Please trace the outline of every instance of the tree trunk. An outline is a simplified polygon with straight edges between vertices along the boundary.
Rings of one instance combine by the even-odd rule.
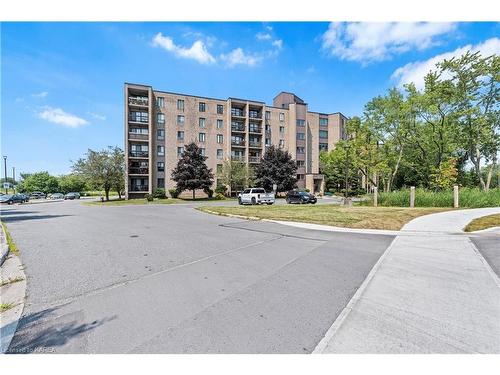
[[[194,202],[195,198],[195,189],[192,190],[193,198],[192,198]]]
[[[121,199],[121,194],[120,189],[117,189],[117,194],[118,192],[119,199]]]
[[[493,160],[492,164],[490,166],[488,171],[487,180],[485,186],[485,191],[489,191],[489,189],[491,182],[492,176],[496,166],[496,156]]]
[[[106,201],[109,201],[109,193],[110,189],[108,187],[107,189],[106,187],[105,192]]]
[[[389,179],[388,185],[388,192],[390,192],[395,177],[398,171],[399,167],[403,154],[403,147],[401,147],[397,162],[394,170]]]
[[[473,162],[477,176],[479,180],[480,184],[482,190],[485,190],[486,186],[480,170],[481,157],[479,149],[478,149],[476,145],[475,150],[475,157],[471,157],[471,161]]]

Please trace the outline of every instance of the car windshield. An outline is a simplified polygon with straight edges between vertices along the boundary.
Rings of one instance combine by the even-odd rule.
[[[265,190],[263,189],[253,189],[253,193],[265,193]]]
[[[307,192],[299,192],[300,195],[305,196],[309,196],[309,193]]]
[[[13,196],[11,195],[2,195],[0,198],[1,199],[9,199]]]

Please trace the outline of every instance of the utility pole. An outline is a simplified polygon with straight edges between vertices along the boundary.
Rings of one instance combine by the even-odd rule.
[[[348,144],[347,142],[346,152],[346,156],[345,175],[345,198],[346,202],[348,198],[348,178],[349,160],[349,147],[350,149],[349,142]],[[348,142],[348,140],[346,141]]]
[[[15,166],[12,167],[13,179],[13,188],[15,189],[16,179],[15,170]],[[13,191],[16,192],[15,190]]]
[[[4,178],[5,194],[8,194],[7,181],[7,156],[3,156],[4,162]]]

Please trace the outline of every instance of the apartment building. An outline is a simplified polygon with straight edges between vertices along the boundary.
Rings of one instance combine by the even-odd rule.
[[[315,192],[324,192],[324,178],[319,169],[319,155],[322,150],[331,150],[338,141],[344,137],[346,117],[340,113],[325,114],[309,111],[307,103],[293,93],[281,92],[274,98],[272,107],[263,102],[230,97],[226,99],[220,99],[153,90],[151,86],[125,83],[125,125],[126,199],[140,197],[147,193],[151,193],[157,188],[175,188],[175,182],[170,179],[171,173],[183,151],[184,145],[193,141],[197,143],[207,158],[206,162],[216,175],[225,159],[239,160],[251,164],[258,164],[267,147],[274,145],[290,152],[297,165],[297,183],[299,188],[307,188]]]

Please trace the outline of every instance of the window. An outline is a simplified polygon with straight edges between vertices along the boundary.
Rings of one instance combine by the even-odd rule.
[[[305,140],[305,133],[297,133],[296,135],[296,139],[299,140]]]
[[[164,98],[162,97],[157,97],[156,100],[156,104],[159,108],[163,108],[164,106]]]
[[[199,127],[201,128],[205,128],[206,126],[206,119],[204,118],[199,118]]]
[[[136,122],[147,123],[148,121],[148,112],[138,111],[131,111],[129,114],[129,121]]]
[[[204,148],[200,148],[201,154],[203,156],[205,156],[206,152],[206,149]]]
[[[279,141],[279,148],[284,148],[284,144],[285,146],[284,142],[284,141],[285,140],[281,139]]]
[[[199,105],[199,111],[201,112],[205,112],[206,106],[207,105],[203,102],[200,102]]]
[[[149,133],[148,128],[130,128],[129,131],[130,133],[139,134],[148,135]]]
[[[249,110],[249,117],[254,118],[261,118],[260,114],[258,110]]]
[[[162,113],[158,113],[157,116],[157,124],[161,125],[165,124],[165,115]]]
[[[261,129],[258,123],[254,123],[250,122],[249,125],[249,130],[250,132],[259,133],[261,132]]]
[[[297,119],[296,122],[297,126],[305,126],[305,120]]]
[[[279,128],[279,132],[283,134],[285,131],[285,127],[284,126],[280,126]]]
[[[206,137],[206,133],[199,133],[199,141],[201,142],[205,142]]]
[[[328,131],[324,130],[320,130],[319,133],[319,137],[322,138],[326,138],[327,140],[328,136]]]
[[[164,168],[165,168],[164,162],[157,162],[157,171],[160,172],[164,172]]]
[[[157,148],[157,156],[164,156],[165,152],[164,146],[162,146],[158,145]]]
[[[265,138],[265,146],[270,146],[271,144],[271,139],[269,138]]]
[[[178,131],[177,134],[177,140],[179,141],[183,141],[184,139],[184,131]]]
[[[328,144],[326,143],[319,143],[319,150],[322,151],[328,151]]]
[[[165,130],[163,129],[157,129],[157,140],[164,140]]]
[[[158,178],[157,181],[157,187],[160,188],[164,188],[165,186],[165,182],[164,178]]]
[[[265,125],[265,129],[266,133],[270,133],[271,131],[271,126],[269,125]]]
[[[282,112],[280,112],[279,115],[279,121],[282,122],[284,121],[285,117],[284,113]]]
[[[142,145],[132,144],[131,146],[130,155],[134,157],[148,157],[148,145]]]
[[[185,122],[185,116],[183,115],[178,115],[177,118],[177,124],[183,126]]]
[[[216,170],[218,174],[222,173],[223,165],[221,164],[217,164],[216,169]]]
[[[297,174],[297,180],[303,180],[304,179],[304,175],[302,174]]]
[[[178,147],[177,150],[177,155],[179,158],[183,156],[184,151],[184,147]]]
[[[223,114],[223,105],[218,104],[217,107],[217,114]]]
[[[297,168],[298,167],[304,167],[305,165],[305,161],[301,161],[300,160],[296,161]]]
[[[231,114],[234,116],[245,117],[244,111],[243,109],[235,108],[231,108]]]
[[[184,111],[184,100],[178,99],[177,102],[177,110]]]
[[[328,118],[319,118],[319,125],[322,126],[327,126],[328,124]]]
[[[216,152],[217,158],[218,159],[222,159],[223,157],[223,149],[217,149],[217,154]]]
[[[303,147],[297,147],[296,150],[297,154],[304,154],[305,152],[305,148]]]
[[[222,144],[223,142],[223,135],[221,134],[217,134],[217,143]]]
[[[265,114],[265,118],[266,120],[270,120],[271,118],[271,113],[270,111],[266,111]]]
[[[223,126],[223,120],[219,119],[217,121],[217,129],[221,129]]]

